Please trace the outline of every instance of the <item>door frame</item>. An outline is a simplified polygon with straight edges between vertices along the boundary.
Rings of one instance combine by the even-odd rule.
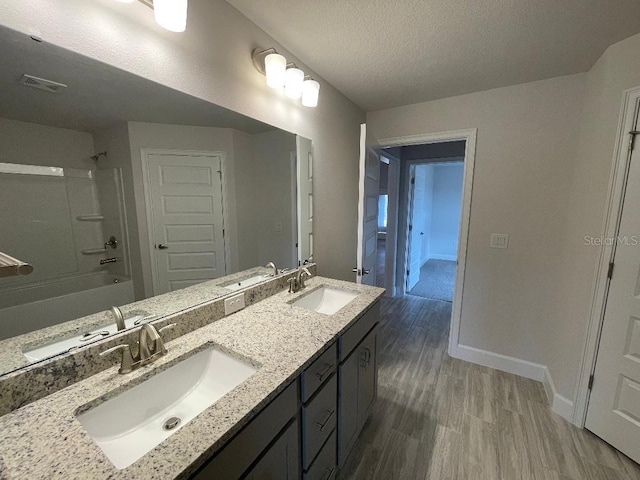
[[[464,171],[463,180],[463,194],[460,219],[458,249],[457,253],[458,263],[456,270],[456,275],[453,300],[448,351],[451,356],[456,356],[459,339],[461,316],[469,232],[470,215],[474,170],[477,132],[477,128],[466,129],[433,133],[427,133],[398,137],[385,138],[377,140],[377,148],[385,148],[399,146],[457,141],[465,141]]]
[[[391,297],[396,296],[396,276],[397,262],[398,240],[398,224],[400,192],[401,162],[398,158],[386,152],[380,152],[380,157],[386,158],[389,162],[389,173],[387,185],[388,204],[387,207],[387,226],[385,242],[385,272],[384,279],[385,291],[385,296]]]
[[[222,210],[223,228],[226,234],[223,236],[225,257],[224,261],[225,273],[226,274],[229,266],[230,252],[230,245],[228,227],[228,214],[227,201],[228,195],[226,169],[226,157],[225,152],[219,151],[207,151],[176,149],[165,149],[143,148],[141,150],[142,175],[145,204],[145,216],[144,220],[147,230],[147,240],[146,245],[151,259],[150,268],[152,283],[152,288],[154,296],[159,294],[158,274],[155,260],[153,230],[151,222],[152,218],[151,198],[151,194],[149,182],[150,175],[149,168],[149,156],[156,155],[195,156],[214,157],[219,157],[221,166],[222,176]],[[140,245],[142,249],[144,245],[144,241],[140,239]]]
[[[606,244],[600,248],[596,274],[592,286],[592,298],[589,311],[586,337],[584,342],[575,394],[576,399],[572,421],[576,425],[583,428],[586,422],[587,411],[590,393],[589,382],[591,376],[595,370],[598,348],[606,310],[606,301],[608,296],[610,279],[608,277],[609,264],[614,260],[615,252],[615,245],[607,245],[614,242],[602,242]],[[621,218],[626,173],[632,152],[628,149],[629,141],[629,133],[633,128],[636,115],[636,106],[640,101],[640,86],[624,91],[623,96],[608,188],[604,222],[602,230],[605,237],[612,237],[616,236]]]

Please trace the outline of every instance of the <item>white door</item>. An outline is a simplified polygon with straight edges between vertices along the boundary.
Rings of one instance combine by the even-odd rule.
[[[296,136],[297,146],[297,155],[298,197],[298,223],[299,263],[303,263],[306,260],[313,261],[313,157],[311,140],[305,138],[298,135]]]
[[[613,272],[610,284],[602,330],[585,427],[634,460],[640,463],[640,247],[638,243],[640,232],[640,149],[636,140],[636,147],[631,156],[615,254]]]
[[[420,220],[425,214],[424,210],[426,207],[426,191],[425,178],[426,170],[412,165],[410,168],[410,195],[407,240],[408,238],[407,253],[406,291],[411,290],[418,282],[420,278],[420,274],[422,254],[422,243],[425,232]]]
[[[377,260],[377,228],[380,162],[379,157],[373,150],[367,147],[366,134],[366,124],[361,124],[360,151],[359,192],[358,215],[358,235],[356,277],[356,282],[369,285],[375,285]]]
[[[154,294],[160,294],[190,286],[211,279],[226,275],[223,210],[221,155],[148,154],[147,159],[149,213],[154,285]]]

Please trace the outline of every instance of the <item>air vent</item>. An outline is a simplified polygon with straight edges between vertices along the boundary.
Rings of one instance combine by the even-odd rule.
[[[35,88],[52,93],[56,93],[62,89],[67,87],[67,85],[49,80],[25,74],[21,78],[19,83],[26,86]]]

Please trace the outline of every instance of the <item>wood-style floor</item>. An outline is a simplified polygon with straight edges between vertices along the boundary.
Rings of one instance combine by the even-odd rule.
[[[395,299],[383,298],[381,323],[378,338],[379,381],[377,404],[338,479],[342,479],[517,480],[640,480],[640,467],[588,431],[578,429],[551,412],[542,385],[538,382],[450,358],[446,353],[451,303],[409,296]]]

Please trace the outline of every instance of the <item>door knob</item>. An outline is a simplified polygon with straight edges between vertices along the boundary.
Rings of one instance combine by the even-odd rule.
[[[158,244],[157,247],[159,249],[168,249],[169,247],[167,245],[163,244]]]
[[[364,269],[363,268],[362,273],[363,276],[369,274],[370,272],[370,270]]]

